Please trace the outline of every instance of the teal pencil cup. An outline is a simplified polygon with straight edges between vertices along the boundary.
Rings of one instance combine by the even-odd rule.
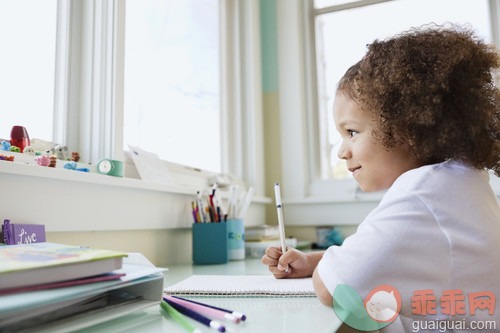
[[[227,263],[229,259],[228,253],[228,230],[226,222],[221,222],[217,223],[194,223],[192,226],[192,244],[193,264],[220,264]]]
[[[228,243],[229,251],[229,260],[240,260],[245,259],[245,234],[244,223],[243,219],[228,219],[227,222],[228,227],[228,231],[229,245]]]

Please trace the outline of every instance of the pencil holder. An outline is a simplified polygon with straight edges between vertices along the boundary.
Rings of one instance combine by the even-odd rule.
[[[228,228],[229,250],[229,260],[238,260],[245,259],[245,239],[244,224],[243,219],[228,219],[227,222]]]
[[[226,222],[221,222],[217,223],[194,223],[192,229],[192,239],[193,261],[194,264],[220,264],[228,262],[228,230]]]

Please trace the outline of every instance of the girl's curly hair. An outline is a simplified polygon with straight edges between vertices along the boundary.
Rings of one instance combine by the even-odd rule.
[[[500,67],[500,55],[494,47],[485,43],[470,30],[454,25],[445,27],[432,25],[410,30],[392,38],[381,41],[377,40],[368,46],[368,51],[364,58],[349,69],[339,83],[338,89],[356,101],[361,109],[371,112],[378,123],[378,129],[374,134],[387,149],[397,146],[401,146],[408,150],[414,157],[426,164],[437,163],[452,159],[459,160],[479,169],[490,169],[500,176],[500,90],[495,84],[495,75]]]

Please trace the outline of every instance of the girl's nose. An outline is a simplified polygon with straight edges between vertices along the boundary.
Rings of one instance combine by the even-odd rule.
[[[337,153],[337,156],[341,159],[347,160],[351,158],[352,156],[352,155],[351,151],[347,145],[344,140],[343,140],[341,144]]]

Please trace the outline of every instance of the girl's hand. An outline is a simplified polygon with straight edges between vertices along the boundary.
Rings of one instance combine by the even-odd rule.
[[[293,248],[288,247],[284,255],[279,247],[272,246],[267,248],[265,254],[261,260],[263,264],[269,266],[269,271],[277,278],[296,278],[311,277],[317,264],[322,256],[323,252],[319,252],[307,254]],[[288,272],[285,271],[288,266]]]

